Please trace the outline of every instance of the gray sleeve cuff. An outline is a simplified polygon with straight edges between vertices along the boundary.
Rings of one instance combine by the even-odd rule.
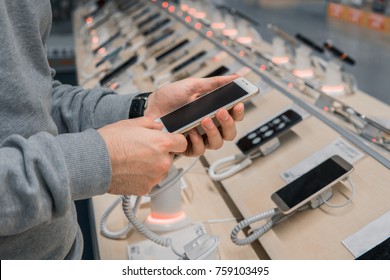
[[[94,127],[99,128],[104,126],[108,124],[114,123],[118,121],[128,119],[129,117],[129,113],[131,102],[134,96],[139,93],[134,94],[121,95],[115,94],[109,94],[104,96],[98,103],[95,109],[94,116]]]
[[[64,172],[67,172],[70,184],[72,200],[77,200],[89,198],[93,196],[103,194],[107,192],[111,181],[111,164],[109,155],[104,142],[99,133],[95,130],[90,129],[80,133],[58,135],[57,139],[62,150],[67,168]]]

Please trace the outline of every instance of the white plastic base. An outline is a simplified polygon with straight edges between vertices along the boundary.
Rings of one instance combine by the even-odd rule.
[[[158,245],[149,240],[145,240],[128,246],[128,255],[130,260],[175,260],[180,258],[173,253],[171,249],[169,248]],[[205,227],[201,224],[192,225],[180,230],[162,235],[164,237],[168,237],[172,239],[172,243],[175,249],[180,253],[184,253],[184,246],[196,238],[206,233]]]

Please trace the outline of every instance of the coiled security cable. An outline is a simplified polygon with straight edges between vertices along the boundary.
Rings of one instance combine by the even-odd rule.
[[[140,233],[147,238],[153,242],[164,247],[167,247],[171,249],[173,253],[182,259],[189,259],[184,255],[179,253],[173,246],[171,238],[165,238],[158,235],[146,227],[145,227],[143,223],[137,219],[133,210],[131,206],[131,196],[122,196],[122,200],[123,210],[126,216],[129,221],[134,227]],[[167,188],[177,183],[195,164],[199,158],[197,158],[185,169],[178,169],[176,174],[159,188],[154,188],[157,190],[150,192],[155,195]]]
[[[120,196],[115,199],[115,200],[106,210],[103,214],[100,223],[100,231],[103,236],[110,239],[116,239],[116,240],[120,239],[125,238],[132,228],[132,225],[129,221],[128,223],[124,228],[118,231],[114,232],[115,231],[110,231],[107,226],[107,221],[109,216],[118,204],[119,205],[122,201],[122,197]],[[134,214],[138,211],[142,198],[143,197],[137,197],[133,209]]]
[[[100,223],[100,231],[103,236],[107,238],[116,240],[120,239],[125,238],[130,231],[133,227],[131,222],[129,221],[125,227],[118,231],[114,232],[109,230],[107,226],[107,222],[108,218],[115,208],[122,202],[123,198],[122,196],[118,196],[115,200],[106,210],[103,214]],[[177,174],[173,178],[166,182],[164,182],[164,185],[159,188],[155,188],[152,195],[156,194],[166,187],[172,186],[178,182],[195,164],[199,158],[197,158],[185,169],[181,168],[177,170]],[[136,197],[134,207],[132,207],[132,213],[136,214],[140,206],[142,200],[142,196],[138,196],[140,197]],[[129,207],[131,207],[129,201]]]
[[[273,226],[295,214],[296,212],[306,210],[310,205],[303,205],[302,207],[291,213],[286,215],[281,212],[279,208],[274,208],[243,220],[234,227],[231,233],[231,240],[237,245],[242,246],[247,245],[253,242],[270,230]],[[239,239],[237,235],[240,231],[254,223],[267,219],[271,219],[262,226],[258,228],[249,231],[250,235],[247,238]]]
[[[231,233],[231,240],[237,245],[241,246],[249,244],[255,241],[256,240],[265,233],[271,229],[274,224],[272,220],[270,220],[264,225],[256,230],[253,231],[248,237],[241,239],[238,238],[238,233],[242,230],[247,227],[251,224],[268,218],[271,218],[278,213],[278,209],[274,208],[262,213],[256,215],[249,218],[245,219],[235,226]]]
[[[348,177],[343,180],[348,181],[351,186],[351,190],[352,194],[345,203],[337,205],[329,203],[328,200],[323,197],[323,194],[318,195],[319,203],[312,203],[315,199],[302,206],[293,212],[288,214],[283,214],[279,208],[274,208],[262,213],[253,216],[243,220],[238,224],[234,227],[231,233],[231,240],[237,245],[241,246],[249,244],[253,242],[270,230],[273,226],[287,219],[291,216],[298,212],[303,211],[309,209],[314,209],[320,207],[323,203],[330,207],[337,208],[343,207],[351,203],[356,193],[356,187],[352,180]],[[271,219],[260,227],[249,231],[250,235],[246,238],[240,239],[237,236],[240,231],[245,228],[256,222],[258,222],[265,219]],[[328,199],[332,198],[330,196]]]
[[[232,176],[247,167],[252,164],[252,160],[262,155],[261,151],[256,151],[258,152],[248,155],[242,154],[238,154],[226,157],[218,160],[213,163],[208,169],[208,173],[211,179],[215,181],[220,181],[227,178]]]
[[[340,208],[345,206],[351,203],[352,203],[354,197],[356,193],[356,187],[354,183],[350,178],[351,177],[348,177],[343,180],[348,181],[351,187],[350,189],[352,193],[350,197],[349,197],[345,203],[339,204],[336,205],[336,204],[329,203],[328,201],[322,198],[322,196],[319,196],[320,200],[325,204],[330,207],[335,208]]]
[[[133,211],[132,210],[130,200],[131,202],[131,196],[122,196],[123,208],[123,210],[126,216],[129,221],[134,227],[136,229],[144,236],[153,242],[164,247],[170,247],[174,254],[175,254],[181,258],[186,260],[186,256],[181,254],[173,247],[171,238],[164,238],[158,235],[147,228],[146,228],[142,222],[137,219]]]

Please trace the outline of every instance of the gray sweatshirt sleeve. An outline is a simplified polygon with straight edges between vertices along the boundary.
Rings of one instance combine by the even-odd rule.
[[[52,86],[52,116],[58,128],[59,133],[74,132],[79,132],[89,128],[99,128],[105,125],[113,123],[120,120],[127,119],[129,115],[129,111],[132,98],[137,94],[119,95],[109,89],[99,87],[92,89],[86,89],[76,86],[64,85],[53,79]],[[51,69],[52,79],[55,75],[55,71]]]
[[[132,95],[119,96],[110,90],[99,88],[90,90],[64,85],[53,79],[56,72],[49,67],[44,47],[50,31],[51,21],[50,1],[21,1],[7,0],[0,2],[0,48],[2,52],[0,59],[0,254],[3,247],[2,238],[7,238],[7,244],[11,242],[17,243],[27,250],[31,247],[28,243],[35,239],[37,234],[45,235],[54,247],[66,247],[69,251],[68,244],[61,244],[65,239],[55,239],[61,234],[59,227],[54,229],[59,231],[47,236],[46,226],[52,229],[54,224],[61,223],[62,234],[71,236],[76,220],[70,217],[73,207],[72,201],[87,198],[107,192],[111,179],[111,163],[105,144],[99,133],[93,129],[128,117]],[[17,233],[23,233],[23,243]],[[13,252],[12,254],[23,256],[21,252]]]
[[[17,234],[58,217],[64,216],[69,209],[71,201],[105,193],[110,183],[111,173],[109,157],[102,139],[96,130],[89,129],[81,133],[67,134],[55,136],[45,132],[34,135],[27,139],[19,135],[11,135],[0,144],[0,182],[4,187],[0,187],[0,236],[5,236]]]

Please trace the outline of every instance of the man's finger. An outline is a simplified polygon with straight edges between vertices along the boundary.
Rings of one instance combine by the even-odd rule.
[[[181,134],[170,134],[169,132],[170,142],[170,147],[168,147],[169,151],[169,152],[176,153],[182,153],[186,151],[188,143],[185,137]]]
[[[126,120],[123,120],[124,123],[128,125],[134,126],[138,126],[150,129],[158,130],[162,130],[163,126],[163,124],[159,122],[157,122],[147,117],[142,117],[138,118]]]
[[[230,111],[231,116],[233,117],[234,121],[239,122],[237,121],[242,121],[244,118],[245,108],[243,103],[239,103],[233,107]]]

